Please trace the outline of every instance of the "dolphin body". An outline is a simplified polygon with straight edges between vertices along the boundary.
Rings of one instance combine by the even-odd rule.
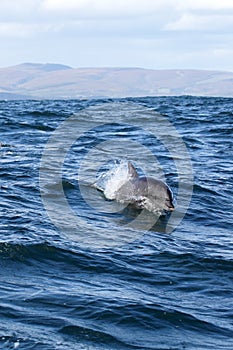
[[[174,211],[173,197],[172,193],[170,189],[163,181],[155,179],[151,177],[140,177],[131,162],[128,162],[128,179],[116,191],[113,199],[121,203],[129,204],[130,205],[137,209],[146,209],[151,212],[158,213],[165,211]]]

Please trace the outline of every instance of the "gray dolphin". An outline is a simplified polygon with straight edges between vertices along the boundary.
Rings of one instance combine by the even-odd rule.
[[[140,177],[131,162],[128,162],[128,170],[129,178],[116,192],[114,199],[122,203],[127,203],[131,205],[138,209],[146,209],[151,212],[157,213],[164,211],[174,211],[173,197],[172,193],[170,189],[163,181],[155,179],[151,177]]]

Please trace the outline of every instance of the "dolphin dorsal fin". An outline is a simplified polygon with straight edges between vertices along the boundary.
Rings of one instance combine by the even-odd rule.
[[[135,168],[131,162],[128,162],[128,172],[131,178],[139,177],[138,176],[138,174]]]

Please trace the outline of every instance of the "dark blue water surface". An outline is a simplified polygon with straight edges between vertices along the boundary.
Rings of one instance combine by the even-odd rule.
[[[115,349],[233,349],[233,192],[232,188],[233,172],[233,99],[191,97],[140,98],[112,101],[108,100],[34,101],[0,101],[0,152],[1,160],[0,175],[1,197],[0,205],[1,219],[0,254],[0,349],[76,349],[80,350]],[[181,210],[184,219],[169,233],[165,232],[168,218],[164,217],[152,227],[146,229],[141,225],[130,228],[126,225],[134,221],[140,214],[126,208],[120,211],[104,211],[111,203],[91,187],[89,175],[96,171],[96,161],[99,173],[116,159],[128,159],[139,165],[139,171],[155,176],[162,173],[173,190],[177,205],[177,211]],[[193,193],[189,208],[182,208],[183,201],[177,198],[180,178],[176,160],[182,157],[169,131],[165,132],[164,141],[158,137],[158,131],[163,129],[163,123],[158,121],[158,112],[172,125],[182,138],[191,162],[193,178]],[[46,164],[41,163],[45,149],[53,154]],[[148,152],[154,155],[156,160],[154,165]],[[62,121],[65,125],[56,136]],[[55,136],[54,144],[46,143]],[[67,215],[67,208],[71,208],[72,215]],[[79,176],[83,168],[84,173],[79,182]],[[69,118],[75,114],[75,123]],[[142,144],[142,151],[136,148]]]

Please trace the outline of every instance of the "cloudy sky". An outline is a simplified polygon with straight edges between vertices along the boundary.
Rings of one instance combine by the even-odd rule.
[[[186,68],[226,70],[233,71],[233,0],[89,0],[0,0],[0,68],[25,62],[60,63],[76,67],[138,67],[158,69]]]

